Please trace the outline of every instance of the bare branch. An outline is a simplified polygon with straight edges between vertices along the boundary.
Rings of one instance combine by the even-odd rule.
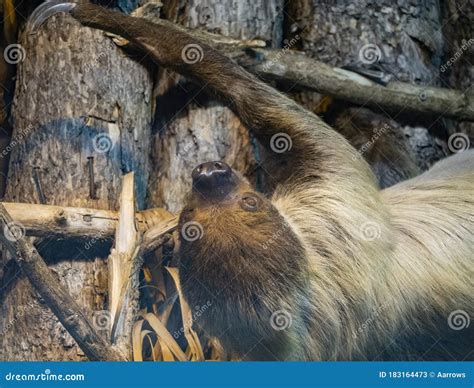
[[[3,205],[11,215],[15,222],[25,229],[27,235],[38,237],[104,239],[113,239],[119,217],[118,212],[114,211],[84,208],[55,206],[34,204],[2,202]],[[146,254],[160,246],[164,235],[173,231],[177,225],[177,217],[161,208],[154,208],[135,213],[137,226],[140,232],[146,232],[143,239],[141,254]]]
[[[167,219],[160,223],[156,224],[146,231],[143,238],[143,241],[140,248],[140,255],[144,255],[155,250],[164,243],[165,235],[166,235],[172,232],[177,228],[178,222],[178,216],[174,216]]]
[[[252,50],[242,51],[236,56],[236,50],[233,50],[232,56],[249,71],[269,79],[284,81],[306,89],[328,95],[360,105],[364,105],[374,108],[382,108],[394,112],[404,111],[425,114],[441,115],[455,119],[462,120],[474,121],[474,95],[451,89],[412,85],[412,84],[393,81],[386,86],[380,85],[352,72],[338,68],[334,68],[295,51],[290,51],[283,52],[269,49],[253,48]]]
[[[141,237],[137,229],[135,211],[134,177],[134,173],[130,172],[123,177],[120,204],[119,219],[115,235],[115,240],[114,247],[111,252],[108,259],[109,273],[109,296],[111,317],[113,323],[111,333],[111,338],[114,343],[119,343],[121,347],[126,349],[129,345],[128,341],[132,332],[133,319],[138,309],[138,273],[141,266],[141,261],[138,254]]]

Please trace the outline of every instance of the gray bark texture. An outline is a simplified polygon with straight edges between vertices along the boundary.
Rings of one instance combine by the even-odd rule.
[[[396,2],[385,0],[366,0],[354,2],[313,0],[294,0],[288,3],[285,30],[287,41],[298,37],[295,47],[324,62],[336,66],[355,66],[365,69],[377,68],[390,75],[395,80],[424,85],[439,85],[438,80],[443,45],[439,2],[435,0],[416,1],[400,0]],[[444,155],[426,128],[409,126],[403,122],[403,112],[391,116],[383,111],[371,112],[363,107],[347,110],[348,104],[335,102],[336,112],[327,120],[351,140],[353,144],[371,142],[372,152],[364,155],[377,174],[382,186],[387,186],[417,173],[418,168],[423,170]],[[301,92],[295,97],[310,109],[318,111],[322,97],[314,93]],[[374,142],[372,136],[382,128],[389,128]],[[353,135],[358,136],[355,143]]]
[[[24,49],[24,61],[19,65],[12,119],[14,129],[13,138],[18,140],[11,150],[10,166],[5,200],[23,202],[117,210],[122,173],[135,170],[138,206],[143,209],[148,178],[151,125],[152,80],[146,68],[130,58],[100,31],[82,27],[66,14],[50,19],[37,35],[23,35],[19,40]],[[29,282],[15,265],[8,264],[0,284],[0,360],[84,360],[85,356],[54,315],[33,290]],[[74,243],[37,239],[36,245],[54,275],[83,309],[99,333],[105,335],[109,330],[110,319],[107,313],[107,268],[105,260],[94,256],[85,241]],[[8,260],[3,251],[3,265]]]
[[[152,152],[153,173],[150,178],[149,191],[149,206],[164,206],[172,212],[178,211],[182,206],[186,194],[190,188],[190,173],[195,166],[203,161],[224,160],[234,168],[242,172],[254,183],[256,178],[256,163],[248,131],[230,109],[216,102],[199,88],[190,85],[182,78],[163,70],[161,76],[157,102],[156,129]],[[163,1],[163,17],[190,28],[200,28],[234,38],[245,39],[259,38],[270,42],[270,46],[277,47],[281,41],[283,14],[283,0],[244,0],[231,0],[225,1],[215,0],[193,1],[188,2],[170,1]]]
[[[474,2],[467,0],[447,0],[443,2],[442,14],[443,16],[443,30],[445,38],[445,53],[441,67],[443,86],[455,88],[473,94],[474,80]],[[448,127],[450,135],[461,132],[468,135],[470,148],[474,147],[474,122],[457,122],[449,120]]]
[[[90,360],[97,361],[114,361],[125,360],[124,356],[112,349],[105,339],[98,334],[84,313],[82,309],[71,296],[66,288],[57,280],[32,243],[18,232],[13,219],[4,206],[0,203],[0,227],[4,232],[0,237],[1,241],[36,291],[41,297],[73,338],[81,349]]]

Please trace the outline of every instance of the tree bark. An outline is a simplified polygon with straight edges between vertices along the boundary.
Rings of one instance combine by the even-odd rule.
[[[462,1],[448,0],[443,2],[443,31],[445,38],[445,50],[443,60],[441,66],[441,79],[444,87],[452,87],[472,94],[472,88],[474,81],[474,3],[469,1]],[[467,134],[469,141],[467,145],[464,141],[464,145],[469,148],[474,147],[474,122],[470,121],[460,122],[450,121],[447,122],[451,141],[461,132]],[[447,152],[452,153],[458,150],[448,144],[448,148]]]
[[[402,0],[395,3],[388,0],[377,1],[367,0],[356,2],[328,2],[321,0],[295,0],[288,3],[285,27],[286,36],[288,40],[300,35],[296,48],[302,49],[312,56],[328,64],[339,67],[348,65],[366,68],[377,66],[396,80],[424,85],[438,85],[439,65],[442,52],[442,38],[438,0],[428,0],[418,3],[407,0]],[[386,126],[390,129],[371,146],[377,151],[364,155],[376,171],[377,161],[386,163],[381,175],[391,174],[391,170],[398,172],[390,184],[409,176],[415,161],[419,168],[425,169],[443,155],[426,129],[395,125],[389,120],[400,121],[401,117],[375,114],[362,107],[346,111],[347,104],[336,103],[336,112],[328,121],[352,141],[363,139],[365,143],[371,142],[375,131],[380,130],[373,124]],[[310,109],[317,111],[320,107],[321,96],[304,92],[296,98]],[[392,151],[397,151],[397,160],[393,160]],[[394,141],[397,146],[387,148]],[[397,137],[395,132],[404,131]],[[407,159],[411,151],[413,158]],[[401,170],[402,176],[397,177]],[[380,143],[385,140],[385,145]]]
[[[119,352],[112,348],[96,331],[80,307],[65,288],[54,276],[34,246],[21,232],[4,206],[0,203],[0,227],[4,232],[0,237],[1,241],[36,291],[70,334],[87,357],[92,361],[122,361],[126,358]]]
[[[181,208],[186,194],[190,188],[190,175],[193,168],[201,162],[216,160],[224,160],[234,168],[242,172],[255,184],[257,162],[252,151],[252,141],[247,130],[231,110],[210,98],[201,90],[187,83],[182,78],[163,71],[157,104],[157,120],[152,155],[153,170],[156,172],[150,180],[149,189],[149,206],[164,206],[174,213]],[[248,0],[244,1],[232,0],[221,1],[215,0],[181,2],[169,0],[164,2],[163,10],[165,18],[191,28],[205,28],[210,31],[240,39],[251,39],[258,38],[270,41],[273,47],[279,47],[282,32],[283,0]]]
[[[151,127],[151,89],[152,81],[146,68],[128,57],[99,31],[83,27],[67,15],[61,15],[48,21],[37,35],[24,35],[19,39],[27,54],[19,67],[13,111],[14,134],[23,131],[28,133],[11,151],[6,200],[11,201],[117,210],[122,173],[135,171],[138,208],[144,207],[149,165],[148,161]],[[82,360],[85,356],[57,319],[38,297],[27,280],[16,267],[9,265],[10,271],[5,275],[0,294],[0,360]],[[84,310],[101,335],[109,331],[110,318],[107,312],[107,264],[102,258],[86,258],[85,245],[66,245],[58,248],[54,240],[42,239],[36,243],[57,278]],[[55,252],[54,260],[47,254]]]

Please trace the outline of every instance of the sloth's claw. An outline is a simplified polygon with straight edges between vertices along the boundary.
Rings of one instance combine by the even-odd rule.
[[[57,0],[48,1],[43,3],[35,9],[29,18],[28,24],[28,30],[30,34],[35,34],[48,18],[62,12],[69,12],[77,6],[77,4],[73,2],[61,1]]]

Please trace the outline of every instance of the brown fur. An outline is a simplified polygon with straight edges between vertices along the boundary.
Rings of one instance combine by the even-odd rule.
[[[381,188],[387,188],[397,183],[420,174],[420,170],[400,126],[395,122],[366,108],[356,107],[351,107],[343,109],[334,109],[335,113],[330,117],[325,116],[331,126],[345,137],[358,151],[369,164]]]
[[[193,195],[181,218],[182,228],[188,222],[197,222],[202,228],[203,235],[195,241],[181,240],[180,274],[185,296],[192,307],[213,304],[198,323],[211,335],[219,338],[226,350],[243,359],[302,359],[307,360],[441,358],[471,358],[472,326],[456,332],[448,327],[448,315],[457,309],[472,314],[473,299],[474,153],[470,152],[445,160],[425,174],[382,191],[378,189],[369,166],[348,142],[314,115],[254,77],[215,51],[165,22],[154,24],[90,5],[79,5],[71,14],[84,24],[121,35],[145,51],[158,63],[190,77],[215,92],[233,108],[262,144],[270,148],[270,138],[282,132],[291,138],[292,148],[287,152],[275,155],[284,174],[270,200],[254,192],[259,204],[257,211],[248,212],[241,207],[242,194],[253,190],[243,181],[224,201],[216,203]],[[182,51],[187,44],[198,44],[204,54],[201,61],[191,64],[183,62]],[[292,324],[283,330],[274,330],[273,313],[284,310]]]

